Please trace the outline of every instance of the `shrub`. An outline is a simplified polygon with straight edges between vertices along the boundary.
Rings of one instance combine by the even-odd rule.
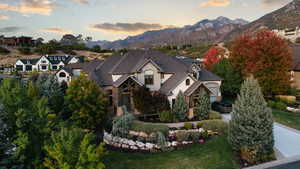
[[[189,132],[189,141],[197,142],[200,138],[201,134],[198,132]]]
[[[159,118],[161,122],[169,122],[167,123],[175,122],[176,121],[174,116],[172,112],[170,111],[163,111],[159,114]]]
[[[188,122],[184,123],[184,128],[188,130],[193,129],[194,126],[193,123],[186,123]]]
[[[291,96],[277,95],[276,98],[278,100],[288,104],[292,104],[296,102],[296,97],[295,96]]]
[[[138,121],[133,121],[131,128],[131,130],[139,132],[144,132],[148,134],[159,132],[163,133],[166,136],[168,136],[169,128],[168,126],[156,124],[151,123],[147,123]]]
[[[196,125],[197,128],[202,128],[203,124],[202,122],[198,122]]]
[[[135,117],[131,114],[125,114],[119,117],[116,117],[113,121],[112,134],[116,136],[122,137],[126,137],[126,134],[127,136],[130,128],[131,128],[134,118]]]
[[[221,134],[226,134],[228,129],[228,124],[222,120],[207,120],[199,122],[199,125],[202,125],[202,128],[205,130],[211,130],[215,132],[217,132]]]
[[[157,132],[156,136],[157,134],[157,140],[156,141],[158,145],[162,148],[165,148],[167,146],[167,142],[166,138],[162,132]]]
[[[205,131],[200,134],[200,138],[207,139],[209,138],[209,135],[207,131]]]
[[[176,135],[177,141],[181,142],[184,141],[188,141],[189,139],[190,134],[188,132],[184,131],[178,131],[177,133],[176,131]]]
[[[272,152],[268,154],[259,154],[259,148],[254,146],[254,147],[243,146],[240,151],[240,155],[241,159],[248,163],[248,164],[253,165],[262,163],[277,159],[276,158],[274,152]]]
[[[277,101],[270,101],[267,103],[268,107],[269,107],[273,109],[275,109],[285,111],[287,106],[284,102],[280,101],[275,102]]]
[[[212,112],[210,113],[209,114],[209,119],[211,120],[218,119],[222,119],[222,117],[220,113],[216,112]]]

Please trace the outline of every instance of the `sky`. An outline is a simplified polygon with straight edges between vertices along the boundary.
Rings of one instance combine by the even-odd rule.
[[[71,33],[75,35],[82,34],[84,37],[89,36],[96,40],[107,40],[111,41],[142,33],[149,30],[154,30],[171,27],[179,27],[193,24],[203,19],[214,19],[221,15],[232,19],[241,18],[250,21],[254,21],[262,16],[279,8],[290,2],[292,0],[0,0],[0,35],[11,36],[31,36],[35,38],[41,37],[46,40],[55,39],[60,39],[62,35]]]

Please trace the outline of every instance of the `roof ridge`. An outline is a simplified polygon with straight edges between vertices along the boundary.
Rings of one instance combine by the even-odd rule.
[[[108,73],[112,73],[120,64],[125,58],[125,56],[128,56],[128,52],[125,54],[120,56],[122,56],[122,57],[112,68]]]

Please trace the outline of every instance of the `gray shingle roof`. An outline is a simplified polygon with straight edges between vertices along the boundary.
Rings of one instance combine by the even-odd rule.
[[[61,68],[71,74],[72,74],[72,70],[75,69],[82,69],[83,72],[89,73],[93,72],[96,68],[98,66],[102,63],[103,63],[104,60],[102,60],[96,59],[89,62],[77,63],[66,65],[65,67]]]
[[[130,75],[124,75],[121,77],[112,84],[116,87],[118,87],[124,83],[127,79],[131,79],[141,86],[142,86],[144,85],[140,83],[134,76]]]
[[[27,63],[34,65],[37,63],[39,59],[37,58],[35,59],[18,59],[24,64],[29,64]]]
[[[218,76],[214,74],[213,73],[208,71],[204,69],[201,69],[200,73],[199,71],[199,79],[197,80],[204,81],[221,81],[222,79]]]
[[[188,76],[191,71],[192,61],[190,65],[177,58],[172,56],[167,56],[163,53],[159,51],[149,50],[130,50],[129,52],[123,55],[119,54],[115,54],[109,57],[104,61],[100,64],[98,64],[94,70],[90,70],[89,76],[91,80],[95,81],[98,85],[103,86],[118,86],[119,82],[130,77],[128,75],[138,71],[139,68],[146,63],[151,62],[165,73],[168,74],[173,74],[161,87],[160,91],[167,94],[173,89]],[[207,71],[201,71],[199,80],[210,80],[217,81],[222,79]],[[112,75],[121,75],[125,75],[123,76],[115,82],[112,81]]]
[[[203,82],[199,81],[197,81],[185,91],[184,95],[189,96],[192,94],[193,94],[194,91],[197,90],[200,86],[204,86],[206,89],[212,93],[213,93],[208,87],[203,84]]]

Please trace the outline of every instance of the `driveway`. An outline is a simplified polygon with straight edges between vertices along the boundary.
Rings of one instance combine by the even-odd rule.
[[[277,153],[281,156],[285,158],[291,157],[295,156],[300,155],[300,131],[293,129],[275,122],[274,125],[274,131],[275,147],[278,152]],[[226,115],[221,115],[223,116],[223,120],[228,122],[231,118],[231,115],[229,114],[224,114]]]

